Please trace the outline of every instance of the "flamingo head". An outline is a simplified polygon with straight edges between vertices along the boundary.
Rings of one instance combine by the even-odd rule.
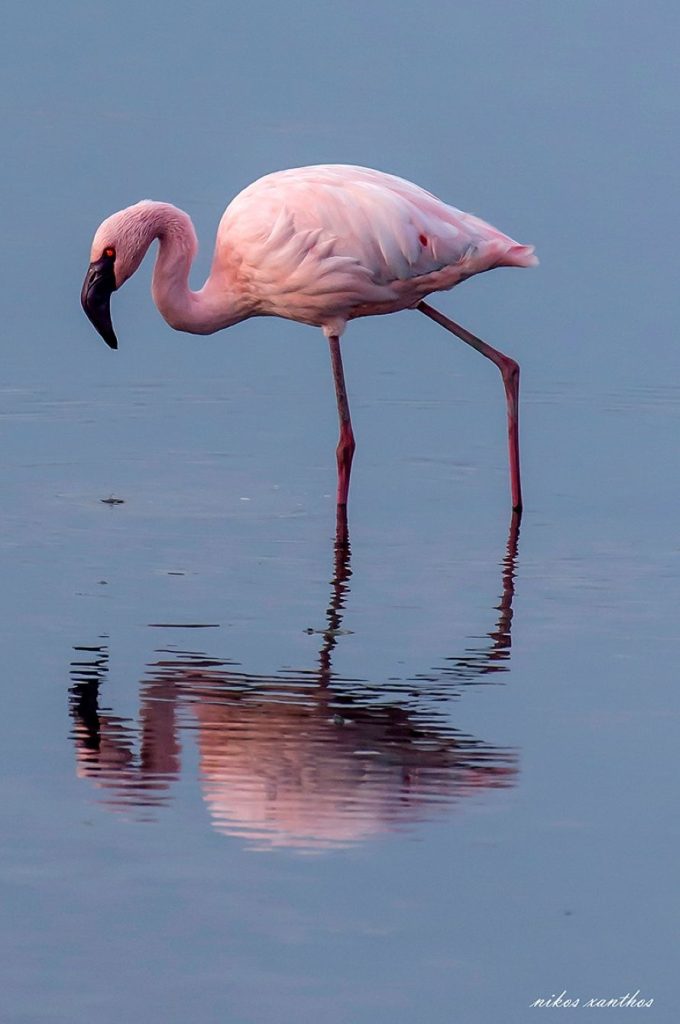
[[[147,200],[112,215],[102,222],[95,234],[91,250],[91,261],[82,287],[81,303],[86,314],[96,329],[110,348],[117,349],[118,344],[111,320],[110,297],[138,268],[153,237],[154,227],[150,207],[156,206]]]

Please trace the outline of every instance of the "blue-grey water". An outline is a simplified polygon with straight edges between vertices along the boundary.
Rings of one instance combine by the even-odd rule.
[[[233,1024],[529,1021],[564,1010],[530,1005],[551,998],[597,1001],[636,995],[650,1005],[600,1011],[663,1024],[677,1020],[678,824],[680,525],[680,354],[676,248],[679,85],[677,5],[664,2],[385,3],[97,3],[25,4],[9,0],[1,14],[2,254],[0,625],[3,671],[0,879],[0,1019],[11,1024],[114,1022]],[[501,381],[493,367],[415,311],[351,324],[342,345],[358,446],[350,498],[350,550],[334,547],[336,415],[326,342],[318,331],[282,321],[255,320],[208,339],[175,334],[161,321],[149,297],[150,261],[113,301],[120,351],[109,352],[80,312],[79,294],[94,229],[107,213],[145,197],[169,200],[190,212],[202,243],[194,283],[207,273],[216,223],[230,197],[270,169],[329,161],[362,163],[406,176],[538,249],[540,269],[486,274],[433,302],[521,362],[525,512],[520,526],[510,519]]]

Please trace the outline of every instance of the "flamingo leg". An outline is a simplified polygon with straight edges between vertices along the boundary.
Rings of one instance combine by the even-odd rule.
[[[489,359],[497,366],[501,374],[506,395],[510,478],[513,511],[520,513],[522,508],[519,449],[519,366],[516,361],[495,349],[435,309],[424,302],[420,302],[416,308]]]
[[[331,360],[336,394],[340,431],[339,442],[336,450],[338,477],[337,506],[346,506],[348,494],[352,461],[355,449],[355,440],[353,434],[344,376],[341,354],[339,337],[330,335],[329,340]]]

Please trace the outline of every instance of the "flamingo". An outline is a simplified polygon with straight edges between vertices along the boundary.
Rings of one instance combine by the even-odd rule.
[[[81,298],[85,314],[112,350],[118,346],[110,315],[110,297],[137,269],[154,239],[159,241],[151,292],[159,311],[172,328],[195,334],[210,334],[254,316],[276,316],[321,328],[328,339],[339,420],[337,506],[340,513],[346,509],[355,444],[339,342],[348,321],[360,317],[416,308],[498,366],[506,396],[512,510],[522,511],[518,433],[519,367],[516,361],[494,348],[423,301],[433,292],[447,290],[472,276],[500,266],[531,267],[538,263],[533,246],[520,244],[482,220],[454,208],[413,183],[382,171],[347,165],[319,165],[274,172],[250,184],[229,204],[219,224],[211,272],[200,291],[189,290],[188,277],[199,244],[189,215],[170,204],[146,200],[110,215],[96,230]]]

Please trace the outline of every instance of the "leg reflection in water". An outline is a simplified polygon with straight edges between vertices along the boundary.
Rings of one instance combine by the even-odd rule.
[[[195,737],[199,752],[202,792],[214,827],[222,833],[241,837],[254,848],[292,847],[309,850],[343,846],[381,834],[400,831],[452,807],[471,793],[513,785],[517,770],[515,751],[491,745],[450,726],[440,700],[460,692],[460,683],[471,684],[508,666],[519,523],[514,516],[501,569],[501,595],[496,623],[481,643],[458,657],[445,658],[442,669],[426,671],[401,694],[394,684],[343,678],[332,671],[332,655],[343,634],[343,610],[350,594],[351,554],[346,521],[339,520],[334,547],[334,571],[317,667],[266,675],[243,670],[237,663],[196,651],[159,650],[141,682],[139,724],[118,717],[100,705],[100,689],[107,675],[108,652],[105,644],[79,648],[72,666],[71,711],[79,774],[97,784],[108,807],[149,809],[165,802],[180,771],[180,737]]]

